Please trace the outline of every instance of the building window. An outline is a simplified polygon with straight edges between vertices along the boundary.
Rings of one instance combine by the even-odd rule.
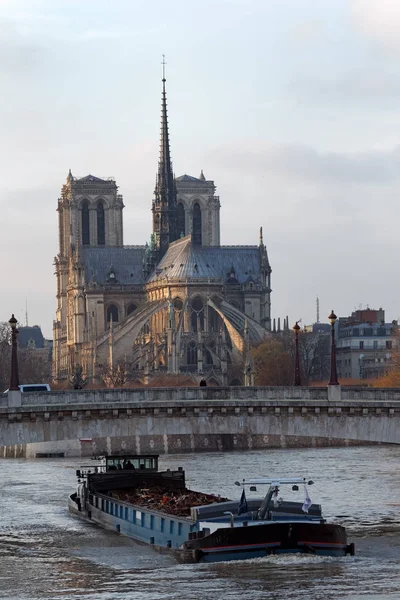
[[[82,245],[90,245],[90,239],[89,216],[89,204],[86,199],[82,204],[81,220],[82,228]]]
[[[378,342],[379,341],[375,340],[373,342],[373,349],[378,349]]]
[[[177,231],[178,237],[184,237],[185,235],[185,212],[184,207],[182,203],[179,203],[177,207]]]
[[[107,308],[106,318],[108,327],[111,320],[112,318],[113,323],[114,323],[118,322],[119,318],[118,310],[117,306],[113,305],[109,305]]]
[[[391,340],[387,340],[386,343],[386,349],[392,349],[392,342]]]
[[[190,304],[192,310],[191,315],[191,320],[192,332],[198,332],[200,327],[200,331],[204,331],[204,307],[202,299],[199,297],[195,297]]]
[[[190,365],[197,365],[197,346],[195,341],[191,340],[187,348],[187,364]]]
[[[359,343],[359,348],[360,350],[364,349],[364,343],[365,342],[361,341]]]
[[[104,207],[102,202],[99,202],[97,206],[97,244],[100,245],[105,245],[105,218]]]
[[[162,533],[165,531],[165,519],[163,518],[161,518],[160,529]]]
[[[197,202],[193,208],[193,243],[201,245],[202,243],[202,218],[200,206]]]
[[[133,312],[137,309],[137,306],[133,303],[129,305],[127,309],[127,315],[131,314]]]

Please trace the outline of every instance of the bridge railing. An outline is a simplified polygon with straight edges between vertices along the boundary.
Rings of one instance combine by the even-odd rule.
[[[71,390],[44,392],[33,392],[21,394],[21,407],[84,405],[88,406],[134,403],[202,401],[225,401],[250,402],[254,401],[289,402],[324,402],[329,401],[328,388],[324,387],[241,387],[178,387],[115,389],[91,390]],[[365,403],[382,402],[400,402],[400,389],[384,388],[355,388],[343,387],[335,400]],[[3,410],[9,407],[7,394],[1,394],[0,399],[0,409]]]

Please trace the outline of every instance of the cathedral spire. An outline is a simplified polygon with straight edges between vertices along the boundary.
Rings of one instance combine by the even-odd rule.
[[[165,61],[165,57],[163,54],[162,68],[163,66],[162,89],[161,122],[160,149],[160,154],[155,192],[155,196],[152,209],[153,213],[153,232],[155,235],[157,248],[159,252],[159,259],[166,251],[169,244],[177,239],[176,230],[176,191],[171,159],[170,152],[167,107],[166,94]]]

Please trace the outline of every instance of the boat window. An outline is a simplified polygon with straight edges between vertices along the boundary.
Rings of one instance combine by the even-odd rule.
[[[104,499],[102,499],[101,502],[101,510],[104,511]]]
[[[160,523],[161,532],[164,532],[165,530],[165,519],[163,518],[161,518],[161,525]]]
[[[113,514],[113,503],[107,501],[107,507],[106,509],[107,513],[112,514]]]
[[[128,507],[125,507],[125,520],[128,520],[129,516],[129,511]]]
[[[173,534],[174,532],[174,521],[171,520],[170,523],[170,534]]]
[[[136,524],[136,510],[134,509],[132,509],[132,523],[135,524]]]
[[[148,458],[148,460],[147,458],[145,462],[146,468],[147,469],[152,469],[153,467],[154,460],[152,458]]]
[[[150,529],[154,529],[154,517],[152,514],[150,517]]]
[[[180,521],[178,524],[178,536],[181,536],[182,534],[182,524]]]
[[[123,506],[120,506],[120,515],[119,515],[122,520],[123,518]]]
[[[144,527],[145,525],[145,513],[141,513],[141,526]]]
[[[118,516],[118,505],[115,504],[114,513],[115,516]]]

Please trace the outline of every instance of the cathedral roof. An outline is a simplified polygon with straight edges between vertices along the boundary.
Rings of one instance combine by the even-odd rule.
[[[106,180],[89,174],[86,176],[75,180],[78,182],[81,183],[110,183],[110,179]]]
[[[116,284],[127,285],[142,284],[144,282],[143,267],[143,261],[145,254],[145,246],[126,247],[82,247],[82,253],[85,270],[85,279],[86,283],[102,285],[106,283],[110,283],[110,272],[113,271],[114,275],[114,281]]]
[[[19,327],[18,345],[22,348],[32,347],[37,348],[44,348],[44,337],[41,330],[40,326],[34,325],[36,326],[23,326]]]
[[[177,177],[176,180],[178,182],[201,182],[205,181],[204,174],[202,178],[199,178],[185,174],[184,175]]]
[[[233,246],[207,247],[193,244],[191,237],[187,236],[171,244],[156,269],[150,280],[154,281],[158,279],[201,279],[208,278],[224,280],[228,280],[230,275],[234,270],[235,283],[244,284],[251,279],[256,282],[259,278],[261,266],[259,246]]]

